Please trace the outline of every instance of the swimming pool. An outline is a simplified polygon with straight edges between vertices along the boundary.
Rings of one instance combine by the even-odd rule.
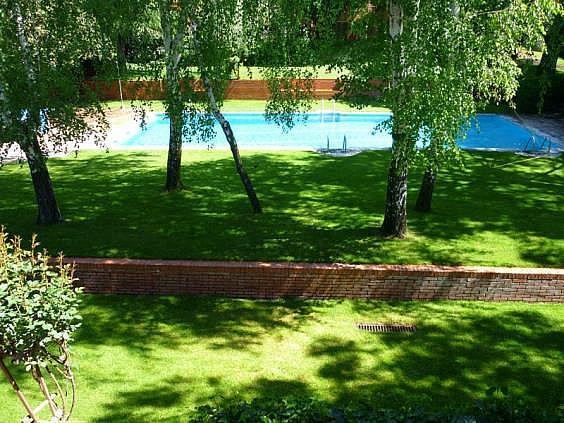
[[[274,149],[314,150],[324,148],[341,149],[346,136],[347,149],[389,149],[392,144],[392,136],[387,132],[374,129],[376,125],[388,119],[390,115],[383,113],[309,113],[305,122],[301,122],[289,131],[285,131],[273,123],[266,122],[262,113],[225,113],[225,117],[229,120],[240,148],[249,150]],[[472,149],[515,151],[522,150],[529,142],[529,147],[538,148],[544,143],[545,150],[549,141],[539,134],[534,133],[511,119],[503,116],[488,114],[477,115],[477,126],[472,126],[466,138],[460,141],[461,148]],[[145,130],[141,130],[113,144],[119,148],[163,148],[168,145],[169,123],[165,114],[157,114]],[[216,136],[209,142],[215,148],[224,148],[228,146],[217,122],[215,126]],[[185,142],[184,148],[206,149],[208,145],[194,142]],[[552,151],[561,149],[559,145],[552,140]]]

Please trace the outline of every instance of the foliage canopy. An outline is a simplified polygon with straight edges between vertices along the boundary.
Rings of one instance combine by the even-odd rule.
[[[82,142],[87,140],[102,141],[107,126],[100,105],[85,103],[81,98],[82,88],[81,60],[100,54],[105,44],[94,19],[86,11],[84,1],[76,0],[63,2],[50,0],[18,1],[0,0],[0,155],[14,142],[23,146],[34,135],[41,141],[44,151],[48,142],[51,151],[64,150],[69,143],[77,147]]]

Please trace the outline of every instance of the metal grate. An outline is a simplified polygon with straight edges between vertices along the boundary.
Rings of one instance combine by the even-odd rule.
[[[408,324],[396,324],[374,323],[357,323],[357,328],[363,330],[371,332],[384,333],[411,333],[416,331],[416,326]]]

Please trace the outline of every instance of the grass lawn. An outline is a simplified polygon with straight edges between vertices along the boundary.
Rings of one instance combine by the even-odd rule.
[[[318,112],[323,109],[326,112],[332,112],[334,109],[336,112],[373,113],[389,113],[390,109],[376,105],[367,106],[360,109],[350,106],[341,101],[335,101],[334,106],[332,100],[324,100],[322,105],[322,100],[313,100],[311,104],[311,112]],[[266,100],[225,100],[222,109],[223,112],[257,112],[264,113],[266,104]],[[164,112],[164,105],[162,101],[149,101],[151,111],[160,112]],[[103,103],[112,110],[118,109],[121,105],[120,101],[108,101]],[[132,103],[130,100],[124,100],[124,109],[129,110]],[[133,105],[141,105],[141,102],[133,101]]]
[[[513,154],[491,153],[464,153],[465,168],[450,168],[439,175],[432,213],[423,214],[412,211],[420,181],[420,169],[411,173],[408,196],[409,237],[405,240],[384,240],[377,236],[383,213],[389,152],[366,152],[349,158],[330,158],[311,152],[257,153],[243,152],[243,157],[264,207],[264,215],[253,215],[228,151],[185,151],[183,173],[186,190],[170,194],[164,193],[166,151],[140,152],[80,153],[78,158],[52,159],[48,164],[66,223],[57,226],[40,227],[35,224],[36,210],[34,195],[27,166],[9,165],[0,168],[0,222],[8,231],[29,239],[32,233],[38,233],[43,246],[53,253],[63,251],[68,256],[99,256],[178,259],[246,260],[370,263],[431,263],[477,265],[545,266],[564,267],[564,179],[563,158],[528,159]]]
[[[155,71],[146,69],[142,66],[132,63],[128,63],[127,70],[121,69],[119,77],[124,80],[155,79]],[[268,68],[264,67],[250,66],[239,66],[239,73],[233,72],[232,79],[248,80],[252,79],[257,80],[265,79],[263,73]],[[336,79],[343,73],[336,70],[332,70],[322,67],[317,68],[311,67],[302,67],[301,69],[312,72],[317,79]],[[118,73],[112,68],[110,71],[100,76],[100,79],[111,80],[118,80]],[[196,67],[192,67],[190,70],[191,75],[197,78],[200,76]],[[164,65],[159,76],[164,79],[165,73]]]
[[[82,309],[84,321],[73,348],[79,396],[74,422],[182,422],[192,408],[216,398],[280,397],[286,395],[316,396],[339,403],[370,400],[381,401],[383,406],[420,402],[430,407],[470,401],[491,386],[508,386],[512,392],[546,407],[555,407],[563,401],[564,383],[561,366],[564,359],[564,307],[560,305],[534,305],[519,303],[436,302],[288,301],[259,302],[210,298],[107,296],[86,296]],[[419,330],[413,334],[373,334],[357,330],[353,324],[361,322],[388,321],[417,324]],[[0,422],[15,423],[22,414],[16,398],[5,381],[0,378]],[[36,392],[32,383],[22,383],[23,392]],[[28,380],[20,373],[19,380]]]

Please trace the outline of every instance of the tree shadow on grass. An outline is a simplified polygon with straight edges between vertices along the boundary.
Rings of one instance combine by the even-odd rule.
[[[454,237],[470,236],[490,233],[519,241],[521,258],[535,263],[553,266],[562,266],[564,254],[564,225],[557,223],[562,220],[564,194],[564,173],[560,167],[561,158],[543,158],[529,159],[524,162],[522,157],[509,154],[475,152],[464,154],[464,168],[449,166],[439,174],[433,201],[433,210],[429,213],[411,213],[409,223],[414,231],[434,241],[426,243],[421,254],[438,263],[464,264],[464,254],[459,252],[451,253],[437,248],[437,242],[447,242]],[[484,238],[484,252],[477,249],[476,254],[488,254],[488,238]],[[531,252],[544,247],[548,254]],[[418,169],[413,173],[419,178],[422,169]]]
[[[404,303],[392,305],[396,313],[412,318],[417,323],[417,332],[413,334],[367,334],[362,341],[344,340],[336,336],[320,337],[312,341],[309,352],[310,356],[323,358],[324,362],[317,374],[331,383],[338,402],[342,404],[370,399],[401,406],[407,402],[430,402],[434,407],[440,404],[467,403],[492,386],[509,386],[512,392],[547,407],[557,407],[563,400],[564,386],[561,365],[564,355],[564,330],[535,310],[513,310],[487,315],[480,313],[480,307],[490,308],[480,303],[456,303],[452,313],[438,313],[437,305]],[[360,310],[374,312],[375,308],[368,303],[359,302]],[[457,316],[456,310],[467,311]]]
[[[291,393],[291,395],[306,398],[315,396],[303,382],[295,381],[272,380],[267,378],[259,378],[250,385],[236,387],[239,390],[235,393],[220,388],[216,389],[213,396],[199,396],[190,390],[190,378],[166,378],[158,387],[149,387],[145,389],[133,390],[125,390],[119,393],[116,400],[107,402],[103,405],[104,413],[92,421],[97,422],[115,422],[142,423],[155,421],[164,422],[177,422],[186,421],[193,410],[186,408],[172,416],[168,409],[178,406],[186,396],[194,396],[194,403],[202,405],[212,403],[223,403],[245,399],[249,400],[255,398],[280,398]]]
[[[84,154],[77,159],[53,160],[49,162],[59,201],[66,219],[64,224],[51,227],[35,227],[35,207],[27,170],[10,166],[0,174],[0,223],[28,239],[32,232],[39,232],[42,244],[54,253],[62,249],[67,255],[183,259],[204,259],[345,262],[466,264],[478,260],[487,262],[492,244],[500,237],[508,240],[524,260],[541,265],[562,266],[564,226],[557,223],[562,219],[562,170],[549,171],[557,163],[547,158],[521,164],[505,164],[516,159],[514,155],[495,153],[466,153],[466,168],[449,168],[439,175],[432,213],[409,213],[410,240],[402,241],[382,240],[377,236],[384,206],[388,152],[373,151],[346,158],[333,158],[300,152],[282,154],[250,153],[243,157],[264,208],[264,215],[253,215],[228,152],[191,152],[187,155],[194,158],[182,168],[187,190],[170,194],[163,193],[166,154],[134,152],[100,155]],[[408,195],[410,208],[416,198],[421,170],[416,168],[411,176]],[[536,247],[546,249],[550,254],[534,254]]]
[[[103,415],[92,420],[94,422],[121,422],[142,423],[155,421],[164,422],[178,422],[183,420],[182,415],[171,416],[166,410],[178,404],[185,395],[190,385],[190,379],[177,376],[163,379],[157,386],[148,386],[145,388],[137,390],[130,390],[126,389],[117,393],[116,398],[103,404],[104,411]],[[162,412],[169,415],[168,417],[158,416]]]
[[[250,398],[262,395],[270,397],[291,392],[300,395],[310,395],[307,385],[302,381],[270,379],[259,375],[252,384],[231,386],[221,379],[221,375],[207,378],[206,383],[213,394],[198,391],[193,387],[202,385],[202,380],[195,380],[193,375],[180,373],[178,369],[172,370],[159,358],[164,352],[181,348],[216,351],[221,352],[220,356],[259,347],[265,339],[277,336],[277,332],[288,331],[301,332],[303,324],[317,320],[314,313],[319,302],[290,300],[272,301],[242,301],[218,298],[168,297],[100,296],[86,295],[82,308],[83,324],[76,338],[76,344],[91,350],[88,355],[96,354],[97,349],[106,346],[119,346],[124,348],[128,355],[142,357],[148,368],[162,369],[162,376],[153,374],[154,370],[144,370],[134,382],[134,386],[127,387],[127,380],[121,389],[99,405],[101,411],[93,421],[106,422],[180,421],[187,416],[189,409],[182,409],[181,403],[204,404],[220,398]],[[94,374],[83,374],[78,377],[83,377],[93,389],[102,389],[105,384],[115,384],[119,377],[98,379]],[[139,389],[139,384],[156,376],[157,382]],[[228,366],[234,374],[238,371],[238,363],[234,361]]]
[[[331,239],[322,238],[325,230],[317,224],[324,221],[323,213],[319,212],[318,222],[307,222],[309,210],[319,209],[323,199],[338,191],[338,187],[326,188],[319,184],[322,194],[315,194],[319,181],[313,176],[307,184],[299,183],[300,175],[312,172],[310,159],[298,158],[294,164],[266,155],[252,156],[257,176],[256,186],[265,208],[263,217],[250,214],[247,201],[230,159],[220,154],[221,159],[190,163],[185,169],[185,182],[188,188],[182,192],[168,194],[162,193],[161,184],[164,179],[164,167],[148,165],[146,154],[132,153],[90,158],[79,161],[57,161],[52,164],[53,173],[59,180],[59,198],[64,207],[67,220],[64,225],[47,228],[30,227],[22,222],[21,209],[18,217],[14,214],[8,223],[11,231],[30,237],[30,231],[40,229],[42,242],[52,250],[63,250],[72,255],[121,256],[137,257],[233,259],[305,259],[309,256],[315,259],[324,255],[324,245],[332,245]],[[34,209],[32,204],[29,218],[33,220]],[[308,199],[309,194],[323,198]],[[74,175],[69,180],[69,170]],[[267,176],[272,170],[277,174]],[[354,223],[354,215],[348,220]]]
[[[205,343],[206,348],[236,350],[248,348],[261,343],[261,335],[275,333],[279,330],[290,329],[298,331],[304,322],[312,320],[316,301],[308,302],[290,300],[270,301],[249,301],[206,297],[200,298],[184,296],[168,297],[140,296],[86,295],[82,311],[83,324],[76,337],[76,342],[82,345],[119,345],[149,356],[153,349],[165,346],[173,349],[181,345],[186,345],[188,339],[197,344]]]
[[[564,332],[558,317],[552,319],[546,310],[542,313],[531,307],[468,302],[430,303],[351,301],[352,317],[366,321],[394,317],[417,324],[417,332],[410,334],[376,334],[359,332],[354,328],[332,331],[308,330],[309,337],[306,341],[305,359],[315,361],[315,375],[305,374],[292,378],[258,373],[253,381],[240,383],[230,374],[239,371],[236,359],[226,368],[202,381],[191,380],[194,375],[164,374],[156,386],[125,388],[112,400],[105,403],[98,421],[138,421],[163,414],[163,422],[172,413],[179,420],[189,415],[189,405],[257,398],[319,397],[339,405],[363,403],[385,408],[421,404],[430,409],[461,404],[466,406],[492,386],[509,386],[511,392],[544,407],[555,408],[562,402],[564,389],[561,366],[564,348]],[[239,302],[230,300],[200,299],[177,303],[197,311],[175,312],[159,316],[162,310],[158,305],[153,309],[154,319],[162,318],[170,328],[169,336],[148,334],[126,316],[123,328],[101,340],[92,334],[101,344],[116,342],[123,336],[126,344],[130,342],[126,331],[131,331],[133,343],[127,348],[138,352],[135,337],[145,337],[146,343],[174,348],[178,346],[172,339],[178,330],[180,337],[189,324],[195,342],[206,348],[218,348],[235,353],[237,348],[251,348],[278,329],[301,331],[299,318],[289,324],[282,316],[270,317],[268,311],[281,307],[280,302],[258,302],[251,316]],[[309,313],[316,306],[299,302],[283,304],[283,313],[291,313],[298,309],[302,319],[310,319]],[[228,327],[211,323],[207,320],[224,307],[232,311],[219,316],[233,320]],[[157,304],[169,304],[166,298],[139,305],[142,310]],[[202,313],[201,309],[209,300],[209,313]],[[231,328],[241,326],[240,332],[232,333]],[[193,386],[207,387],[201,392]],[[103,307],[103,300],[93,303]],[[103,327],[112,323],[104,319]],[[116,310],[116,318],[124,311]]]

